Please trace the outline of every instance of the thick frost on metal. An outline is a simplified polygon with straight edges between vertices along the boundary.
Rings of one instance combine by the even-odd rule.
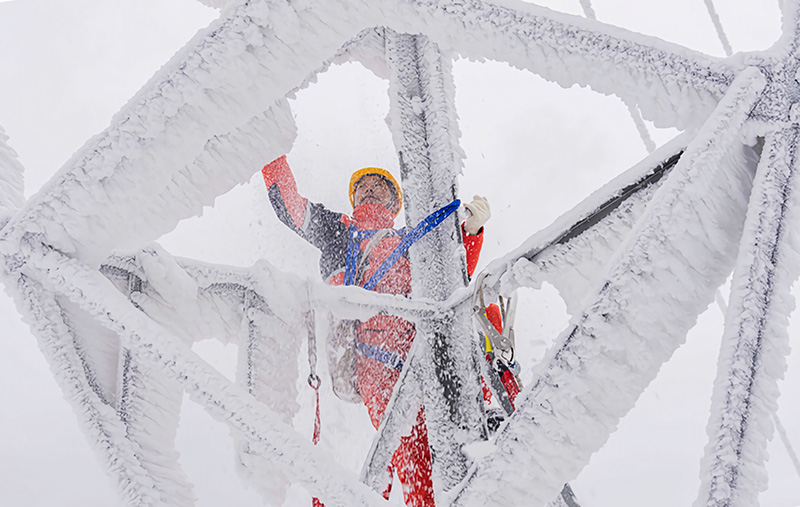
[[[400,164],[406,201],[406,223],[418,224],[432,212],[456,199],[456,184],[463,154],[457,142],[458,135],[450,61],[427,37],[387,33],[387,58],[390,70],[391,125]],[[485,438],[485,431],[478,368],[468,306],[462,305],[434,319],[422,319],[416,323],[417,336],[414,357],[417,373],[430,381],[418,383],[423,388],[426,423],[433,457],[435,488],[448,491],[464,477],[469,462],[461,447]],[[455,289],[465,286],[467,279],[459,220],[453,215],[417,242],[410,250],[412,282],[412,297],[444,302]]]
[[[168,378],[181,384],[186,392],[215,418],[225,422],[247,440],[253,449],[260,453],[266,453],[285,470],[289,472],[314,495],[333,505],[379,506],[384,501],[381,497],[346,473],[329,457],[284,423],[279,415],[254,399],[247,391],[231,383],[196,355],[183,343],[154,321],[130,305],[126,298],[111,287],[110,283],[95,271],[50,249],[31,244],[37,265],[45,270],[34,275],[50,289],[62,293],[111,330],[119,334],[124,345],[135,352],[140,360],[160,369]]]
[[[575,315],[581,310],[580,305],[586,293],[601,280],[606,264],[639,219],[656,190],[677,163],[686,146],[689,136],[682,135],[610,182],[560,217],[550,226],[532,236],[520,246],[505,256],[492,262],[485,271],[487,275],[486,289],[508,295],[520,286],[539,288],[543,282],[549,282],[557,288],[566,304],[568,313]]]
[[[535,373],[533,384],[522,393],[516,412],[491,441],[495,451],[474,464],[453,505],[476,505],[494,502],[543,504],[557,495],[563,484],[576,476],[594,451],[599,449],[657,372],[683,340],[699,314],[713,300],[714,292],[730,271],[743,222],[752,175],[752,161],[743,156],[736,164],[723,164],[726,153],[740,145],[740,134],[749,110],[765,83],[759,71],[753,69],[739,76],[715,112],[688,147],[686,153],[653,198],[646,211],[609,263],[605,276],[578,316],[556,341]]]
[[[688,50],[679,46],[592,20],[555,12],[532,4],[508,0],[490,3],[479,0],[405,0],[408,7],[400,18],[407,26],[406,31],[425,33],[442,46],[472,58],[490,58],[529,70],[566,88],[575,84],[589,86],[600,93],[620,95],[629,103],[638,105],[644,117],[653,121],[659,126],[675,126],[682,129],[699,124],[708,115],[734,78],[734,67],[722,60]]]
[[[16,283],[12,286],[8,277],[4,280],[7,289],[14,296],[25,321],[29,324],[50,367],[56,380],[73,408],[80,424],[94,449],[112,476],[121,501],[127,505],[158,506],[167,505],[137,455],[137,446],[127,437],[125,425],[118,416],[115,409],[99,393],[91,371],[88,367],[82,349],[76,342],[76,336],[63,319],[62,310],[53,294],[27,275],[17,273]]]
[[[773,436],[772,414],[777,410],[778,384],[786,368],[785,358],[789,351],[788,316],[794,308],[794,299],[790,293],[791,286],[800,274],[796,232],[791,220],[797,209],[797,155],[798,127],[794,125],[767,134],[752,194],[733,278],[712,405],[712,411],[707,430],[709,437],[701,475],[703,480],[696,506],[715,506],[741,507],[757,505],[759,492],[766,490],[767,443]]]
[[[323,304],[341,318],[364,318],[382,310],[414,321],[421,336],[373,450],[364,479],[391,455],[391,449],[421,401],[426,405],[439,489],[450,490],[468,471],[460,447],[479,438],[482,425],[460,246],[454,219],[412,249],[414,289],[415,300],[311,284],[282,274],[265,264],[242,270],[175,259],[152,245],[131,256],[106,257],[114,250],[136,251],[250,176],[266,162],[290,150],[296,130],[285,98],[333,63],[357,60],[391,82],[392,130],[400,153],[408,201],[407,222],[413,224],[457,195],[453,181],[462,167],[449,66],[453,54],[504,61],[566,86],[577,84],[620,96],[657,124],[689,129],[685,134],[491,267],[487,281],[499,292],[548,280],[556,284],[576,317],[538,370],[514,417],[484,449],[455,498],[456,505],[543,504],[582,468],[677,346],[730,268],[744,226],[726,331],[699,504],[752,505],[763,484],[763,444],[769,433],[784,345],[795,248],[786,247],[797,204],[788,168],[794,170],[800,93],[797,86],[798,3],[784,1],[784,36],[772,51],[720,60],[608,25],[511,0],[326,0],[229,2],[205,0],[223,8],[219,19],[189,42],[33,199],[22,202],[22,169],[0,129],[0,209],[9,219],[0,232],[4,282],[33,330],[60,386],[129,505],[190,505],[192,499],[171,450],[155,452],[174,438],[180,385],[212,413],[236,429],[243,472],[266,497],[278,498],[285,485],[275,471],[285,470],[330,505],[383,505],[383,501],[287,425],[296,410],[297,309]],[[237,385],[232,385],[190,352],[189,344],[207,338],[239,340],[243,346]],[[687,148],[679,163],[660,179],[625,197],[613,211],[562,242],[563,234],[648,171]],[[755,137],[770,132],[754,195],[749,200]]]

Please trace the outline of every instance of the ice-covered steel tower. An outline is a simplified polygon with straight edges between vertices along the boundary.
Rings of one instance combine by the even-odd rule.
[[[797,0],[783,0],[784,36],[768,51],[719,59],[615,27],[509,0],[255,0],[224,2],[220,17],[167,63],[113,119],[108,129],[88,143],[31,200],[22,199],[20,166],[0,134],[1,203],[7,217],[0,232],[5,287],[13,294],[93,446],[102,454],[125,505],[192,505],[192,488],[178,464],[173,440],[183,391],[235,431],[242,472],[268,499],[277,499],[287,476],[330,505],[384,505],[377,488],[397,441],[421,403],[426,407],[440,505],[547,505],[580,472],[677,347],[732,271],[733,275],[697,506],[753,506],[766,484],[764,457],[788,347],[787,318],[794,306],[789,287],[797,277],[797,143],[800,130],[799,11]],[[455,218],[411,249],[415,299],[405,300],[298,280],[264,264],[241,270],[174,258],[151,242],[292,147],[295,129],[286,97],[334,61],[362,61],[390,83],[391,123],[407,198],[406,223],[414,224],[456,195],[461,160],[450,70],[453,54],[504,61],[567,87],[577,83],[620,98],[658,126],[673,126],[685,132],[612,181],[561,219],[488,267],[487,290],[505,294],[518,287],[554,283],[576,316],[559,336],[518,401],[517,411],[472,460],[461,449],[485,438],[469,297]],[[305,333],[304,313],[334,302],[339,316],[356,318],[381,309],[415,321],[419,337],[361,475],[350,477],[288,425],[296,408],[296,369],[286,376],[286,364],[294,364]],[[239,381],[234,385],[189,350],[193,341],[222,335],[242,337]]]

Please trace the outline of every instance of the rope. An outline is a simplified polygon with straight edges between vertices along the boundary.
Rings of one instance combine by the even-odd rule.
[[[321,384],[321,380],[316,371],[317,356],[314,315],[314,310],[309,310],[304,314],[308,333],[308,349],[309,375],[307,381],[309,385],[315,392],[316,402],[316,411],[312,438],[312,442],[315,446],[319,441],[321,429],[320,419],[319,396],[319,389]]]
[[[321,432],[320,407],[320,402],[319,389],[321,384],[321,380],[316,372],[317,358],[317,353],[314,310],[310,308],[311,301],[310,290],[310,285],[307,285],[307,290],[309,305],[309,310],[304,313],[304,318],[307,329],[308,343],[308,351],[309,373],[307,381],[309,385],[315,392],[315,416],[312,437],[312,444],[317,445],[319,441]],[[324,505],[316,498],[312,498],[312,507],[324,507]]]
[[[704,0],[708,12],[724,50],[726,56],[732,56],[732,48],[724,31],[719,17],[713,5],[713,0]]]
[[[625,99],[621,99],[626,106],[639,134],[642,141],[648,153],[652,153],[655,151],[656,147],[655,143],[650,135],[646,125],[636,104],[631,101]]]
[[[596,15],[591,4],[591,0],[579,0],[580,4],[583,9],[585,17],[591,19],[596,20]]]
[[[621,98],[627,109],[643,143],[647,152],[652,154],[656,148],[655,143],[650,135],[646,125],[637,106],[634,102]],[[587,19],[597,20],[596,15],[591,4],[591,0],[579,0],[585,16]]]

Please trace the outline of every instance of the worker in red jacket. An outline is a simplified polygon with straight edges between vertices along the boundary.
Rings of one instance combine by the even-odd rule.
[[[370,167],[357,170],[350,179],[349,194],[353,209],[352,216],[331,211],[320,204],[311,202],[299,194],[290,168],[284,156],[265,166],[262,172],[272,205],[282,222],[321,251],[320,269],[323,280],[332,285],[356,285],[381,293],[409,296],[411,289],[411,277],[407,249],[393,263],[386,259],[395,256],[404,236],[404,231],[394,229],[394,220],[402,207],[403,199],[401,188],[390,172],[380,168]],[[396,316],[380,313],[365,321],[349,321],[354,335],[354,386],[367,408],[373,425],[378,428],[407,355],[416,334],[414,324]],[[423,413],[421,409],[410,436],[402,436],[400,445],[393,455],[391,467],[403,485],[406,505],[417,507],[429,507],[434,505],[430,452]],[[467,256],[468,274],[473,274],[483,241],[483,226],[490,216],[490,208],[485,198],[477,196],[467,206],[471,216],[462,224],[462,233]],[[391,477],[384,495],[387,499],[391,486]]]

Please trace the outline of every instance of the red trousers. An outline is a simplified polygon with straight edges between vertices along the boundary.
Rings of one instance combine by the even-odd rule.
[[[431,457],[423,411],[421,408],[409,435],[401,437],[401,443],[393,454],[389,470],[389,484],[383,496],[388,499],[391,488],[391,472],[396,473],[402,485],[406,505],[412,507],[434,507],[433,485],[431,478]],[[374,427],[378,428],[400,373],[400,371],[378,360],[359,354],[356,359],[356,369],[359,391],[367,408]],[[415,329],[412,323],[395,316],[379,314],[360,325],[357,331],[357,339],[363,343],[389,353],[397,354],[405,360],[415,335]]]

